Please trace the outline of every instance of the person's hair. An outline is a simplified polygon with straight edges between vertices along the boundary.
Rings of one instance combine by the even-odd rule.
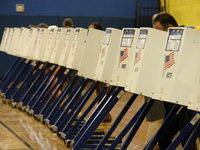
[[[97,22],[95,22],[91,24],[88,26],[92,26],[96,29],[103,30],[103,28],[101,24]]]
[[[33,28],[38,28],[38,26],[34,25],[30,25],[29,24],[28,29]]]
[[[44,23],[41,23],[37,25],[39,28],[48,28],[48,25]]]
[[[64,19],[63,23],[63,27],[73,27],[73,23],[72,19],[68,18]]]
[[[170,24],[175,27],[179,26],[178,25],[178,24],[173,16],[168,13],[164,12],[160,12],[162,13],[159,13],[153,16],[152,20],[152,24],[154,24],[156,22],[160,22],[160,24],[164,27],[168,26]]]

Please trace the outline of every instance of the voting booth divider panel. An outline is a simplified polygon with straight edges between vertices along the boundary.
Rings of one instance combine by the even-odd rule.
[[[74,140],[74,148],[78,149],[85,148],[106,148],[118,146],[124,148],[128,146],[155,100],[160,100],[177,104],[187,106],[191,109],[198,111],[199,97],[199,65],[198,61],[199,51],[199,43],[200,31],[185,27],[169,28],[169,33],[151,28],[124,28],[121,30],[114,28],[106,28],[105,32],[91,28],[87,29],[78,27],[69,29],[65,28],[49,29],[37,28],[39,29],[13,28],[5,28],[0,46],[0,50],[8,54],[20,57],[13,65],[1,82],[0,85],[2,102],[12,104],[13,107],[18,107],[42,122],[45,123],[60,136],[64,139],[68,146],[68,140]],[[99,125],[121,97],[127,91],[134,93],[129,102],[129,106],[138,95],[149,97],[149,100],[140,108],[138,112],[123,130],[115,142],[113,138],[109,145],[104,138],[109,138],[116,127],[123,118],[127,111],[127,105],[119,114],[119,118],[112,124],[110,133],[105,133],[102,131],[96,132]],[[82,109],[100,82],[106,83],[113,86],[99,104],[98,101],[108,87],[105,86],[102,91],[90,105],[83,114],[81,121],[77,118],[78,114]],[[93,83],[87,91],[83,95],[79,95],[91,79]],[[97,102],[97,106],[89,119],[85,121],[84,118],[95,105]],[[73,71],[79,72],[73,76],[64,88],[63,84]],[[121,146],[117,145],[122,143],[122,137],[131,130],[130,134],[125,142]],[[15,99],[18,91],[25,96],[20,101]],[[91,137],[95,132],[98,136]],[[52,116],[46,116],[47,111]],[[70,91],[76,85],[74,90],[70,93]],[[175,145],[180,144],[176,140]],[[58,96],[55,95],[63,90]],[[77,123],[72,126],[73,121]],[[91,140],[93,143],[86,143]],[[80,96],[79,102],[76,100]]]

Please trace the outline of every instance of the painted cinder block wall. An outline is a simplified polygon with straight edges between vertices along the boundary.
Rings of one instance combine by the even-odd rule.
[[[167,12],[168,12],[173,15],[176,19],[179,25],[192,26],[200,26],[200,17],[199,19],[200,13],[200,1],[198,0],[166,0],[166,6]],[[162,0],[161,0],[162,6],[164,2],[163,0]]]

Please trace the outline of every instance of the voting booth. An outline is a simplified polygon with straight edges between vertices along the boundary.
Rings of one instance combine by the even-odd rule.
[[[103,39],[104,35],[104,31],[99,30],[91,28],[90,28],[87,36],[86,43],[84,51],[80,64],[78,74],[80,76],[82,76],[90,79],[94,79],[94,75],[96,68],[97,63],[100,52]]]
[[[54,44],[55,39],[57,31],[57,29],[55,28],[51,28],[53,29],[50,29],[48,37],[46,44],[46,48],[44,53],[44,57],[43,60],[45,61],[49,61],[52,50],[52,48]]]
[[[143,95],[150,97],[152,96],[152,93],[155,82],[157,82],[158,74],[159,69],[158,71],[159,66],[162,66],[161,61],[165,47],[168,35],[168,33],[166,32],[151,28],[140,28],[139,34],[136,45],[134,54],[132,56],[130,64],[131,65],[128,72],[128,75],[126,83],[125,90],[128,91],[138,94]]]
[[[64,45],[65,37],[67,29],[68,28],[58,28],[57,31],[54,43],[52,48],[52,52],[50,56],[50,60],[48,60],[52,63],[58,64],[60,57],[63,46]]]
[[[200,75],[200,71],[198,66],[198,69],[195,71],[198,73],[193,74],[194,76],[194,83],[192,87],[190,97],[189,96],[188,109],[189,109],[197,111],[200,111],[200,92],[199,94],[200,88],[200,81],[199,83]],[[196,59],[195,63],[196,65],[200,64],[198,59],[197,61]],[[197,54],[196,57],[198,57]]]
[[[118,49],[117,48],[117,53],[114,64],[113,69],[113,70],[110,82],[111,85],[121,86],[124,87],[125,85],[126,80],[128,72],[128,68],[130,64],[130,59],[134,52],[136,46],[137,38],[139,33],[139,29],[135,28],[123,28],[122,30],[121,37]]]
[[[115,60],[117,54],[117,50],[119,45],[121,33],[122,31],[118,29],[112,28],[106,28],[105,34],[103,40],[102,47],[101,45],[101,50],[99,55],[97,64],[94,76],[94,79],[99,81],[109,83],[110,81],[113,69]]]
[[[199,60],[200,52],[199,48],[200,44],[200,31],[191,28],[183,27],[177,27],[175,28],[169,28],[169,34],[166,46],[164,51],[164,55],[162,57],[162,67],[159,72],[158,82],[156,82],[156,89],[152,97],[158,99],[187,106],[189,103],[190,96],[192,104],[198,101],[199,90],[198,93],[194,87],[194,85],[199,85],[199,79],[198,75],[200,65]],[[192,93],[192,89],[194,90]]]
[[[80,61],[81,58],[84,50],[86,38],[87,36],[88,29],[80,28],[76,28],[74,34],[72,43],[70,48],[67,64],[67,66],[65,67],[73,69],[78,70],[79,65]]]
[[[11,38],[13,34],[13,28],[8,28],[8,30],[5,38],[5,42],[3,42],[2,49],[3,51],[7,53],[7,51],[10,46],[11,40],[13,38]]]
[[[16,55],[20,57],[24,57],[25,49],[25,48],[27,44],[27,42],[25,42],[28,38],[29,33],[29,29],[27,28],[22,27],[21,29],[20,27],[20,35],[19,36],[17,45],[16,50]]]
[[[16,46],[18,43],[19,36],[20,32],[20,28],[10,28],[10,31],[8,36],[9,36],[7,39],[7,44],[6,45],[8,46],[5,47],[6,53],[13,55],[16,55]]]
[[[51,30],[44,28],[39,28],[38,31],[38,37],[37,35],[35,43],[32,53],[33,59],[43,61],[45,51],[46,47],[46,43],[48,38],[49,32]]]
[[[61,53],[60,58],[58,62],[58,64],[62,66],[66,66],[67,64],[69,53],[70,49],[74,34],[75,30],[74,28],[67,28],[66,35],[65,33],[65,38],[64,43],[62,48],[61,46]]]
[[[0,49],[1,51],[5,51],[5,45],[6,45],[9,34],[9,33],[11,29],[11,28],[6,27],[4,30],[1,41]]]
[[[30,28],[29,31],[27,39],[24,40],[26,44],[25,45],[24,50],[24,54],[23,54],[25,58],[30,59],[31,57],[32,52],[34,45],[37,35],[37,29],[35,28]]]

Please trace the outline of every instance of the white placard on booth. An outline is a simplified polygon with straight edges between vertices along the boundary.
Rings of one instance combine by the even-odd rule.
[[[140,28],[140,32],[137,41],[134,54],[132,56],[130,64],[131,65],[128,72],[128,75],[126,83],[125,90],[128,91],[138,94],[143,95],[150,97],[152,96],[153,88],[156,81],[157,83],[158,73],[159,69],[158,71],[159,66],[161,66],[161,58],[166,45],[168,34],[167,32],[151,28]]]
[[[52,29],[48,29],[50,30],[49,33],[48,38],[46,44],[46,48],[44,53],[44,57],[43,60],[45,61],[49,61],[50,55],[51,57],[52,48],[54,44],[55,39],[57,31],[57,28],[50,28]]]
[[[87,78],[95,80],[94,79],[94,75],[96,68],[97,63],[101,48],[104,35],[104,31],[99,30],[91,28],[89,28],[88,34],[87,36],[85,48],[80,64],[78,71],[78,75]]]
[[[75,30],[72,43],[70,48],[67,64],[67,66],[65,67],[70,68],[76,70],[78,70],[79,65],[80,61],[81,58],[84,50],[85,44],[85,43],[87,36],[88,29],[80,28],[75,28]]]
[[[61,54],[60,58],[58,62],[59,65],[63,66],[67,66],[67,63],[70,49],[74,34],[75,30],[74,28],[67,28],[67,30],[65,36],[65,40],[62,48],[61,49]]]
[[[11,29],[7,27],[5,28],[4,29],[4,30],[1,41],[0,50],[1,51],[5,51],[5,47],[7,40],[10,30]]]
[[[121,37],[118,49],[117,48],[117,53],[113,68],[112,76],[111,77],[110,84],[112,85],[124,87],[126,82],[128,72],[128,68],[130,64],[130,58],[133,58],[131,57],[134,53],[134,52],[136,45],[139,32],[139,29],[137,28],[123,28],[122,30]]]
[[[8,50],[7,48],[7,53],[11,55],[15,55],[16,56],[17,55],[16,52],[20,37],[20,33],[21,29],[19,28],[12,28],[10,32],[10,36],[11,36],[9,40],[10,40]]]
[[[198,57],[200,54],[199,50],[200,44],[200,31],[198,30],[193,29],[185,27],[175,27],[177,28],[172,27],[174,28],[169,28],[169,34],[167,42],[162,59],[162,68],[160,71],[159,78],[158,78],[160,82],[157,82],[156,89],[153,96],[154,98],[183,105],[188,105],[192,90],[194,86],[194,82],[199,82],[199,79],[195,80],[197,72],[197,69],[198,71],[200,66],[199,63],[199,57]]]
[[[110,81],[113,69],[115,60],[117,54],[117,50],[119,45],[121,33],[122,31],[118,29],[112,28],[106,28],[106,30],[104,36],[100,53],[98,59],[97,66],[95,71],[94,78],[95,79],[99,81],[109,83]]]
[[[44,61],[43,60],[46,47],[46,44],[50,30],[45,28],[40,28],[38,29],[39,33],[38,31],[38,36],[34,47],[33,54],[33,58],[36,60]]]
[[[37,35],[37,29],[35,28],[30,28],[29,31],[27,39],[25,41],[26,44],[24,50],[24,57],[28,59],[31,59],[31,56],[34,45]]]
[[[16,55],[20,57],[24,57],[25,49],[25,48],[27,44],[25,41],[28,39],[29,31],[29,29],[27,28],[22,27],[21,29],[20,27],[20,37],[19,37],[16,49]]]
[[[62,50],[64,44],[66,32],[67,32],[67,28],[58,28],[57,31],[54,43],[52,49],[52,53],[50,58],[50,62],[56,64],[58,64]]]

